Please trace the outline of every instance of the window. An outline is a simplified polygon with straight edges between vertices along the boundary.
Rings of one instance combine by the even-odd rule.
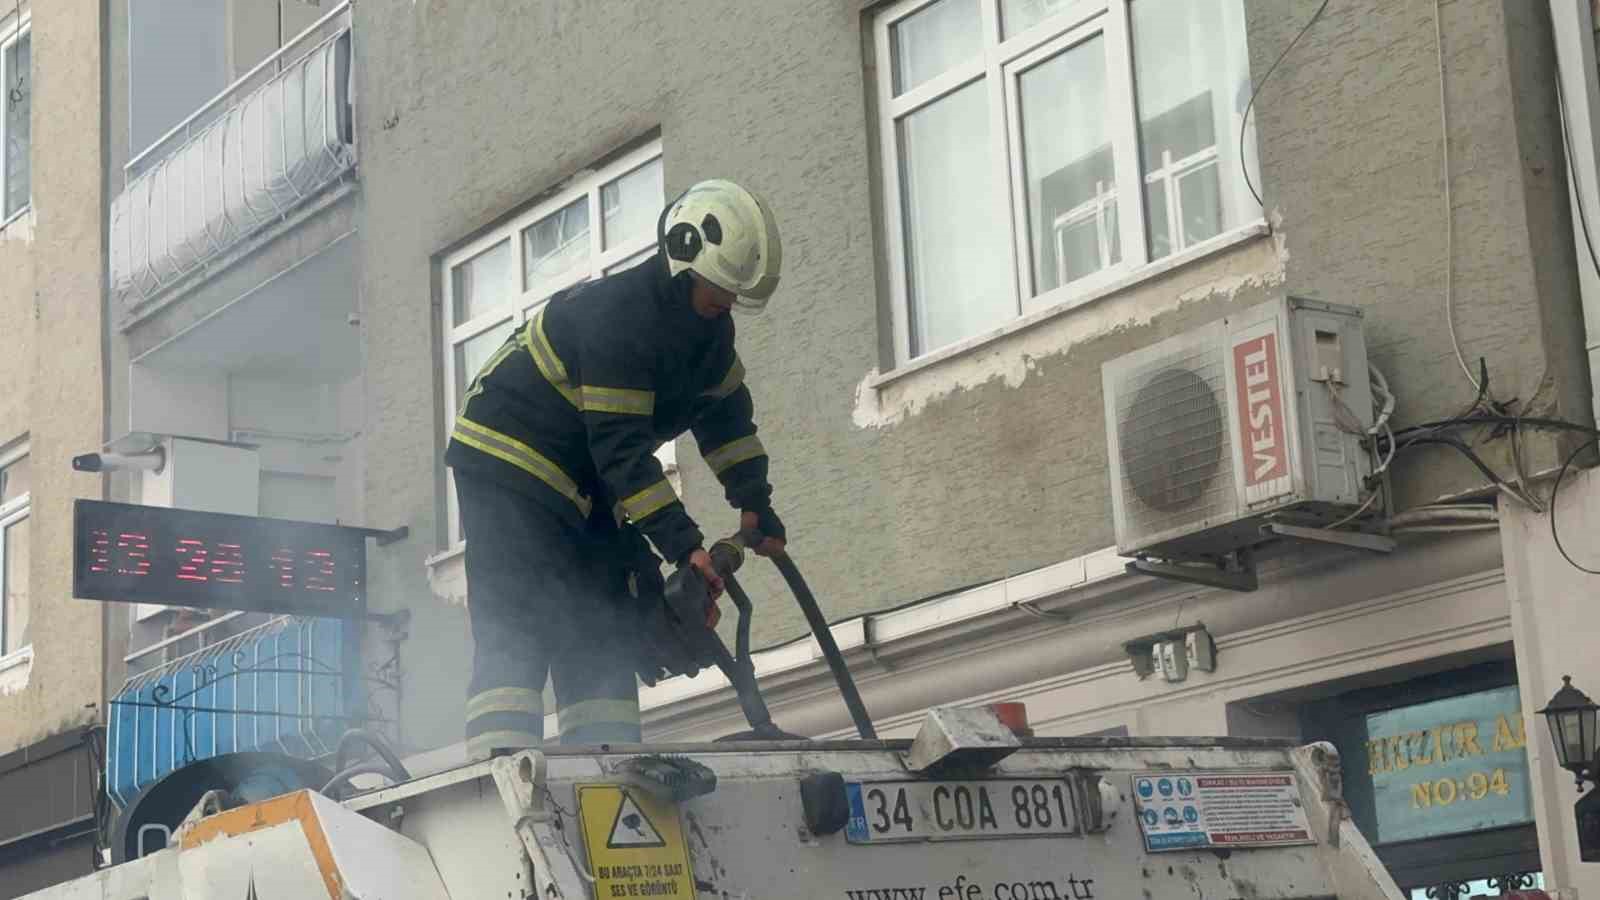
[[[1246,130],[1242,163],[1238,138],[1250,89],[1242,0],[901,0],[875,21],[879,96],[898,362],[905,362],[1040,309],[1073,303],[1144,265],[1259,221],[1262,212],[1247,191],[1242,170],[1255,167],[1253,130]]]
[[[29,646],[29,553],[30,547],[28,521],[29,509],[29,461],[24,447],[19,450],[0,451],[0,657]]]
[[[444,259],[446,426],[448,431],[471,379],[507,337],[557,291],[631,266],[655,254],[657,220],[665,202],[660,144],[654,142],[578,178],[555,195]],[[448,493],[451,542],[460,540],[453,487]],[[670,466],[671,444],[664,448]]]
[[[0,38],[0,84],[3,88],[4,114],[0,118],[0,192],[0,221],[9,220],[29,206],[31,193],[31,99],[33,92],[31,61],[31,33],[24,24],[19,30],[13,20],[4,38]]]

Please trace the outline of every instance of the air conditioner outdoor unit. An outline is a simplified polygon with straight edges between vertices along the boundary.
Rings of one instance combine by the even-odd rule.
[[[1365,482],[1373,466],[1358,429],[1373,424],[1373,406],[1359,309],[1286,296],[1249,309],[1105,363],[1102,369],[1116,543],[1120,555],[1185,563],[1219,563],[1272,537],[1263,527],[1275,523],[1304,529],[1334,524],[1371,497]]]

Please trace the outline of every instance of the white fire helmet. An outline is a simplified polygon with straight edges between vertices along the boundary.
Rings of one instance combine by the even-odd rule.
[[[694,185],[666,206],[658,224],[658,238],[673,277],[687,270],[736,295],[736,306],[755,311],[764,308],[778,285],[782,260],[781,241],[775,220],[768,206],[745,188],[726,180],[705,180]]]

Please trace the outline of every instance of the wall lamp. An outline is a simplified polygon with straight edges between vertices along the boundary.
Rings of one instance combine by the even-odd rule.
[[[1563,676],[1563,685],[1539,713],[1545,717],[1550,729],[1559,764],[1573,773],[1576,778],[1578,790],[1582,791],[1586,781],[1592,783],[1596,782],[1596,752],[1600,742],[1600,734],[1597,730],[1597,713],[1600,709],[1584,692],[1572,686],[1570,676]]]

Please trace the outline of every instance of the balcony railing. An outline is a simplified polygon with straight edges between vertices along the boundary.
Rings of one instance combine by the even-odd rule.
[[[114,296],[126,306],[136,307],[173,287],[207,262],[232,249],[272,223],[281,221],[344,177],[355,165],[350,86],[351,21],[349,3],[340,5],[131,160],[125,168],[125,187],[111,207],[111,283]]]

